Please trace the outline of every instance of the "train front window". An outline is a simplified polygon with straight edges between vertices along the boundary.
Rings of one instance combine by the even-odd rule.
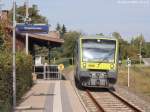
[[[116,41],[114,40],[97,39],[96,39],[82,39],[82,47],[83,61],[101,62],[114,62],[115,56]]]

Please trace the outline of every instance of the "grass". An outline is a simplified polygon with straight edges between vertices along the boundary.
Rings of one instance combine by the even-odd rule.
[[[132,66],[130,69],[130,85],[129,89],[145,97],[148,97],[148,101],[150,101],[150,67],[139,66],[139,65],[137,66]],[[126,86],[127,88],[127,75],[128,77],[127,67],[123,66],[122,66],[120,67],[119,68],[118,80],[117,84],[122,86]]]
[[[128,89],[133,92],[136,93],[141,96],[149,102],[150,102],[150,67],[145,67],[142,65],[135,65],[131,67],[130,70],[130,87]],[[127,87],[127,73],[128,75],[127,67],[125,66],[120,66],[119,68],[118,79],[117,84],[123,86],[123,87]],[[67,73],[68,73],[73,70],[74,66],[70,66],[66,67],[64,71],[62,72]]]

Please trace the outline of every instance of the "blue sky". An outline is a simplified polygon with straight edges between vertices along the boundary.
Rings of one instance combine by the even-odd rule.
[[[50,23],[52,25],[51,30],[52,28],[53,30],[57,23],[64,24],[66,25],[69,30],[76,30],[81,31],[86,34],[90,34],[103,33],[106,35],[110,35],[111,33],[115,31],[120,32],[122,36],[128,40],[132,39],[131,38],[131,37],[136,36],[141,33],[144,35],[146,40],[150,42],[150,0],[29,0],[30,5],[35,4],[37,4],[39,8],[41,14],[47,17],[49,21],[49,25]],[[3,9],[10,9],[12,6],[12,0],[3,0]],[[16,0],[18,5],[22,5],[25,0]],[[132,2],[130,1],[134,1],[134,3]]]

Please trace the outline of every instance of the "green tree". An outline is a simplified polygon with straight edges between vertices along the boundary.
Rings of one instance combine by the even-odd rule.
[[[131,43],[131,45],[138,49],[140,48],[140,44],[142,44],[142,46],[145,42],[144,36],[141,34],[140,35],[134,38],[132,38]]]
[[[73,57],[74,53],[74,49],[76,44],[77,39],[81,36],[81,33],[79,32],[73,31],[69,31],[71,32],[67,32],[64,36],[64,39],[65,41],[62,47],[63,49],[63,51],[62,56],[67,57]]]
[[[100,33],[95,35],[104,36],[104,34],[102,33]]]
[[[140,46],[141,48],[142,53],[141,51],[142,56],[146,55],[147,49],[145,46],[144,48],[145,44],[145,40],[143,35],[141,33],[140,35],[134,38],[133,37],[131,41],[131,45],[135,50],[136,48],[137,54],[137,55],[140,54]]]
[[[57,23],[56,27],[56,31],[60,32],[61,31],[61,27],[59,23]]]
[[[123,39],[120,33],[116,32],[113,32],[112,35],[114,37],[117,39],[118,39],[119,43],[119,50],[121,57],[121,59],[127,59],[127,57],[134,58],[132,59],[137,59],[138,58],[137,53],[138,55],[138,50],[128,42]]]
[[[37,55],[40,56],[38,55],[43,56],[48,56],[48,48],[46,47],[41,46],[37,45],[34,45],[33,50],[34,48],[34,55],[37,56]]]
[[[58,22],[56,26],[56,31],[58,31],[60,35],[61,38],[64,38],[64,35],[67,31],[66,27],[63,23],[62,27]]]
[[[120,33],[116,32],[113,32],[112,35],[114,38],[118,39],[119,43],[119,48],[120,58],[122,59],[126,59],[129,55],[127,46],[129,46],[128,42],[123,39]]]
[[[3,48],[4,41],[3,37],[3,33],[2,26],[0,23],[0,50],[4,49]]]
[[[145,42],[142,48],[142,56],[145,58],[150,58],[150,42]]]
[[[61,31],[61,35],[63,38],[64,35],[67,31],[66,26],[63,24]]]
[[[5,50],[10,51],[11,49],[11,38],[9,34],[8,30],[6,30],[6,28],[8,25],[9,21],[7,20],[1,20],[0,23],[0,50]],[[1,23],[1,21],[2,21],[2,22]]]
[[[29,7],[29,18],[31,18],[31,23],[46,23],[47,25],[48,22],[46,18],[46,17],[43,16],[39,14],[39,11],[37,5],[32,5],[32,7]],[[24,21],[26,13],[25,10],[26,12],[25,4],[24,6],[20,6],[18,7],[17,5],[16,12],[16,21],[19,23],[24,23]],[[11,19],[12,17],[12,9],[11,12],[9,16],[10,16]]]
[[[32,23],[46,23],[47,25],[48,21],[49,20],[45,19],[47,18],[39,14],[38,6],[36,5],[31,5],[33,6],[29,8],[29,17],[31,17]]]
[[[121,33],[115,32],[114,33],[113,31],[112,36],[121,41],[123,40],[120,34]]]

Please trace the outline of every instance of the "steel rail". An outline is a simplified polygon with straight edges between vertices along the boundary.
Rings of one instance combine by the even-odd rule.
[[[111,91],[112,90],[108,90],[108,91],[112,96],[116,98],[124,104],[131,109],[136,112],[144,112],[142,110],[130,103],[122,97],[115,92]],[[87,88],[86,92],[88,95],[92,100],[96,106],[98,110],[98,112],[106,112],[106,110],[99,104],[101,103],[97,103],[99,102],[95,99],[97,98],[94,98],[94,97],[88,89]]]
[[[89,90],[86,90],[86,92],[88,95],[92,100],[96,106],[98,110],[98,112],[106,112],[104,109],[97,101],[90,92]]]
[[[136,107],[132,104],[130,103],[126,100],[117,94],[117,93],[110,90],[109,91],[112,95],[118,99],[123,103],[132,109],[136,112],[142,112],[142,110]]]

